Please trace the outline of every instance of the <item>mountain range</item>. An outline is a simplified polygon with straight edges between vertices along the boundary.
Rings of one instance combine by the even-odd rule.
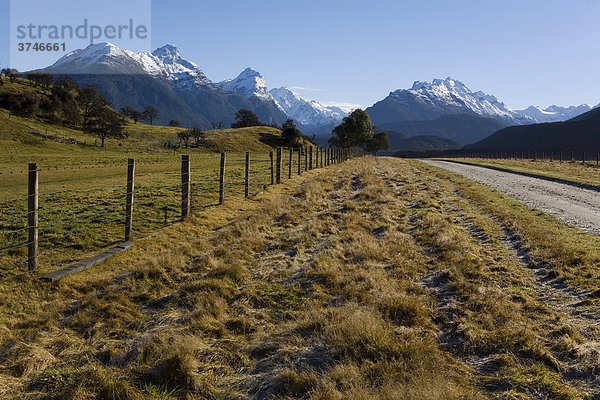
[[[387,97],[366,109],[374,123],[381,129],[397,130],[413,135],[434,135],[453,140],[463,144],[474,143],[507,126],[527,125],[544,122],[564,121],[594,108],[586,104],[575,107],[567,107],[551,106],[545,110],[532,106],[524,110],[513,110],[493,96],[480,91],[473,92],[464,83],[449,77],[443,80],[439,78],[429,82],[415,82],[410,89],[399,89],[390,93]]]
[[[338,107],[325,105],[304,98],[289,88],[284,87],[269,89],[265,77],[253,68],[247,68],[236,77],[219,82],[212,82],[194,62],[182,58],[177,48],[172,45],[166,45],[151,52],[136,53],[121,49],[109,43],[99,43],[66,54],[52,65],[41,70],[56,75],[69,75],[81,84],[95,84],[115,109],[127,106],[139,109],[151,104],[159,108],[160,116],[157,123],[164,124],[173,119],[188,127],[210,128],[214,122],[223,122],[226,126],[233,122],[237,110],[244,108],[255,112],[265,124],[279,125],[291,117],[304,133],[318,135],[324,144],[333,128],[348,115],[347,111]],[[425,82],[416,81],[410,89],[400,89],[390,92],[388,96],[366,109],[373,123],[381,129],[417,136],[438,136],[464,145],[477,142],[508,126],[564,121],[596,108],[589,105],[566,107],[553,106],[543,109],[533,106],[523,110],[513,110],[492,95],[469,89],[464,83],[449,77]]]
[[[569,120],[600,106],[600,104],[595,106],[587,104],[583,104],[579,106],[562,107],[553,105],[545,109],[535,106],[531,106],[524,110],[517,111],[518,113],[532,117],[537,123],[557,122]]]
[[[390,93],[387,97],[366,109],[374,123],[381,124],[399,121],[421,121],[432,120],[448,114],[468,114],[494,118],[499,120],[507,125],[518,125],[536,122],[532,117],[522,115],[512,110],[493,96],[480,91],[472,92],[465,84],[449,77],[444,80],[436,79],[430,82],[415,82],[411,89],[400,89]]]
[[[265,79],[260,73],[251,68],[244,70],[235,78],[216,83],[210,80],[195,63],[182,58],[177,48],[172,45],[166,45],[151,52],[136,53],[121,49],[111,43],[99,43],[68,53],[50,66],[41,70],[56,75],[68,75],[81,84],[95,84],[115,109],[127,106],[140,109],[150,104],[160,109],[159,123],[165,124],[172,119],[178,120],[183,126],[193,126],[206,129],[214,122],[222,122],[227,125],[234,121],[237,110],[244,108],[255,112],[264,123],[280,125],[288,118],[294,119],[305,133],[327,133],[348,114],[339,108],[325,106],[315,101],[308,100],[287,88],[274,89],[269,93]]]

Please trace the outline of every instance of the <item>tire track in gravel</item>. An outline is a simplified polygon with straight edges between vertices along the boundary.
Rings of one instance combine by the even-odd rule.
[[[446,161],[426,160],[419,160],[424,163],[462,176],[495,189],[508,195],[528,206],[539,210],[551,215],[568,224],[573,226],[600,237],[600,196],[598,192],[568,185],[506,172],[492,170],[483,167],[460,164]]]

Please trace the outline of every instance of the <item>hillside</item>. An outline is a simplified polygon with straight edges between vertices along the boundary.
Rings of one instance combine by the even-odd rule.
[[[506,151],[583,151],[596,152],[600,147],[600,109],[595,109],[570,120],[562,122],[507,127],[484,139],[467,147],[471,149],[478,149]]]
[[[422,135],[430,135],[437,136],[448,139],[461,144],[467,144],[477,142],[499,130],[505,127],[503,123],[494,118],[484,117],[473,114],[447,114],[433,120],[427,121],[396,121],[382,124],[378,127],[384,130],[397,130],[406,133],[411,136]]]
[[[455,141],[437,136],[427,135],[419,135],[405,138],[395,132],[388,132],[388,138],[390,143],[390,147],[389,151],[408,150],[446,150],[459,148],[461,145]]]
[[[32,144],[44,147],[54,140],[46,140],[29,132],[56,137],[55,144],[66,144],[60,148],[68,149],[70,145],[78,144],[92,146],[100,144],[98,137],[84,131],[49,122],[43,118],[31,118],[15,115],[7,110],[0,108],[0,140],[8,140],[26,144]],[[198,148],[191,151],[208,151],[212,152],[229,151],[237,152],[250,151],[267,151],[273,147],[282,146],[281,131],[271,127],[261,127],[215,130],[206,131],[206,141]],[[174,144],[178,143],[177,134],[184,128],[145,124],[141,122],[135,123],[128,119],[125,126],[126,137],[117,139],[108,138],[106,141],[107,151],[166,152],[165,144],[169,143]],[[13,83],[6,82],[0,86],[0,98],[6,95],[25,94],[38,95],[44,97],[49,96],[49,91],[38,86],[32,85],[30,81],[20,79]]]
[[[75,144],[62,144],[60,139],[75,140],[81,145],[85,142],[89,148],[94,148],[95,143],[99,145],[99,141],[95,136],[79,130],[64,127],[26,118],[15,116],[8,117],[8,111],[0,109],[0,142],[13,142],[37,146],[41,148],[52,148],[60,152],[67,152]],[[271,127],[251,127],[245,128],[206,131],[206,140],[199,148],[181,149],[181,151],[218,152],[241,152],[245,151],[264,152],[283,145],[281,138],[281,131]],[[129,133],[129,137],[122,139],[107,139],[106,152],[124,152],[132,150],[139,152],[166,152],[163,145],[168,142],[177,143],[177,134],[182,128],[158,126],[152,126],[140,123],[129,122],[124,129]],[[26,132],[36,132],[57,137],[59,141],[47,140]],[[305,145],[311,145],[308,141]]]

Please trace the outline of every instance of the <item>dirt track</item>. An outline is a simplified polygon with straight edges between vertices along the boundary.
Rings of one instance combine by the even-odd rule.
[[[600,193],[568,185],[480,167],[442,161],[422,160],[426,164],[446,170],[491,187],[504,193],[520,201],[530,207],[540,210],[556,217],[566,223],[577,227],[600,237]]]

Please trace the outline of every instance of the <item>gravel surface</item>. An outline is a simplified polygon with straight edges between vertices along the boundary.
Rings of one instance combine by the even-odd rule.
[[[593,191],[563,184],[506,172],[497,171],[482,167],[466,165],[444,161],[420,160],[426,164],[452,172],[493,188],[506,194],[518,200],[528,206],[547,213],[556,217],[562,221],[595,235],[600,236],[600,192]]]

